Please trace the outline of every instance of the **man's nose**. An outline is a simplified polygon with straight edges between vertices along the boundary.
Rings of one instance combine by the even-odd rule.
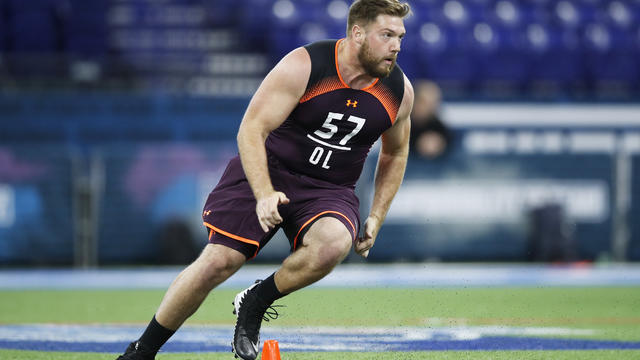
[[[401,48],[401,41],[400,39],[396,39],[396,40],[392,42],[391,47],[391,52],[396,53],[400,52]]]

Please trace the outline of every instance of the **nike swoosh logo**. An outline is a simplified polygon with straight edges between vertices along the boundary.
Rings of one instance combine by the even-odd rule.
[[[252,345],[256,353],[258,353],[258,344],[256,343],[251,342]]]

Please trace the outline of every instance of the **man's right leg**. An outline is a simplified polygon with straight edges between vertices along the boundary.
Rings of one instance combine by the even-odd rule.
[[[131,344],[126,353],[117,359],[128,360],[142,360],[153,359],[158,350],[169,338],[200,306],[211,290],[234,274],[246,261],[245,255],[234,249],[218,244],[208,244],[197,259],[180,273],[169,287],[154,317],[139,340]]]
[[[178,275],[167,291],[156,313],[156,319],[160,324],[169,329],[176,330],[182,325],[184,321],[194,313],[205,299],[211,290],[234,274],[245,262],[246,258],[242,253],[219,244],[208,244],[198,258]]]

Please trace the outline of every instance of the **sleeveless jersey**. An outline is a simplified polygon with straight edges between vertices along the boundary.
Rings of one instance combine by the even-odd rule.
[[[394,124],[404,93],[404,76],[402,70],[396,65],[388,77],[376,80],[364,89],[352,89],[345,84],[339,72],[337,60],[337,51],[340,40],[326,40],[304,46],[311,58],[311,71],[306,90],[299,103],[280,127],[271,132],[266,141],[267,153],[290,171],[343,186],[354,187],[362,171],[367,156],[372,146],[382,133]]]

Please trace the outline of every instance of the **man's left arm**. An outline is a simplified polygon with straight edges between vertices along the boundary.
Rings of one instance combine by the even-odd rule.
[[[414,94],[411,84],[405,75],[405,87],[402,101],[395,124],[382,135],[382,145],[378,160],[376,169],[373,201],[369,215],[365,222],[362,234],[355,243],[355,252],[366,258],[374,244],[379,230],[386,216],[392,201],[402,182],[406,166],[409,149],[410,123],[410,115],[413,104]]]

